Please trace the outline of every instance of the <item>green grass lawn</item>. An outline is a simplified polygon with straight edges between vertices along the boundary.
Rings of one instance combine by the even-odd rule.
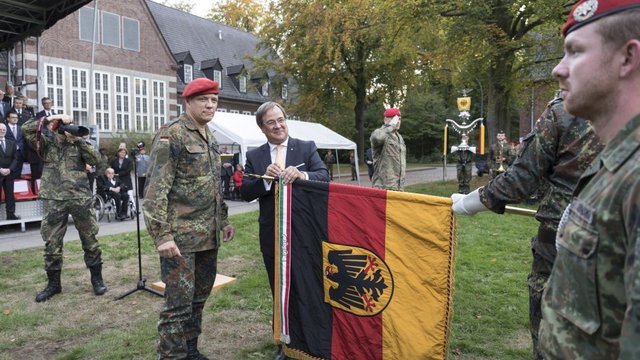
[[[88,270],[84,267],[80,242],[65,243],[64,269],[62,275],[63,293],[44,303],[34,303],[35,294],[45,286],[46,278],[42,265],[42,248],[0,253],[0,304],[4,312],[0,317],[0,359],[155,359],[156,324],[162,300],[141,290],[117,302],[112,298],[136,287],[138,276],[136,238],[135,233],[123,235],[100,237],[104,260],[104,276],[110,292],[99,298],[92,294]],[[526,279],[530,262],[529,238],[536,232],[537,222],[531,217],[484,213],[471,217],[458,217],[458,234],[455,276],[454,311],[450,341],[450,359],[527,359],[531,358],[527,311],[528,307]],[[237,230],[236,239],[224,245],[219,254],[219,273],[236,277],[237,281],[223,288],[210,298],[205,309],[200,347],[203,353],[214,359],[271,359],[276,347],[272,345],[270,324],[271,314],[270,293],[258,246],[257,212],[232,216],[232,221]],[[143,250],[143,274],[149,283],[159,280],[159,262],[151,241],[145,231],[142,238]],[[455,182],[437,182],[409,187],[408,191],[447,196],[457,188]]]

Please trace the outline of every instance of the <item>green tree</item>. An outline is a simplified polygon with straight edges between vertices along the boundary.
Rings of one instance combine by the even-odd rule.
[[[258,33],[262,26],[266,13],[262,4],[257,0],[227,0],[214,4],[207,15],[207,17],[217,22],[224,24],[252,33]]]
[[[448,0],[425,5],[425,13],[440,15],[439,23],[446,36],[448,46],[439,48],[439,58],[448,60],[439,64],[455,72],[458,84],[479,82],[483,83],[487,99],[486,114],[489,138],[492,142],[499,128],[509,129],[517,82],[523,80],[523,76],[517,77],[518,72],[526,70],[530,58],[526,57],[528,49],[546,44],[540,44],[540,37],[530,36],[535,32],[543,32],[553,29],[559,38],[559,28],[575,1],[541,0],[490,0],[482,1]]]
[[[179,10],[185,12],[190,13],[193,8],[195,5],[192,1],[186,0],[163,0],[162,4]]]
[[[420,27],[415,12],[415,1],[393,2],[381,0],[328,1],[320,0],[290,0],[272,4],[269,12],[273,19],[260,31],[264,46],[275,50],[282,58],[282,64],[270,64],[295,79],[299,96],[295,110],[300,116],[317,119],[330,118],[333,110],[348,105],[352,108],[359,154],[362,159],[365,146],[364,113],[369,102],[383,102],[393,105],[399,105],[403,99],[406,85],[413,79],[417,49],[412,42],[416,27]]]

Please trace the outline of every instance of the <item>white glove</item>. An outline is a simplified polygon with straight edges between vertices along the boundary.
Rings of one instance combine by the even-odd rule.
[[[489,210],[480,200],[479,189],[477,189],[472,192],[466,195],[457,193],[452,194],[451,197],[453,204],[452,209],[456,214],[467,215],[474,215],[479,212]]]

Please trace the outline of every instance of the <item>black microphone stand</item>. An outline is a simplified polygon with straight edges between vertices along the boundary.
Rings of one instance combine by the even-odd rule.
[[[137,165],[137,160],[136,155],[137,151],[135,149],[131,151],[131,156],[133,157],[134,171],[135,180],[134,185],[134,191],[136,214],[137,235],[138,257],[138,262],[139,278],[137,283],[136,288],[126,292],[118,297],[114,298],[114,301],[120,300],[129,295],[137,291],[142,290],[146,291],[158,296],[163,297],[163,293],[161,293],[153,289],[146,286],[146,280],[142,276],[141,242],[140,227],[140,218],[139,220],[140,212],[138,198],[138,188]]]

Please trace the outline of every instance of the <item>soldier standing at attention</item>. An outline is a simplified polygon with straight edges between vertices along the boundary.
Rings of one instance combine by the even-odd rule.
[[[542,359],[538,338],[539,326],[541,319],[541,304],[542,292],[551,272],[556,255],[555,238],[558,225],[564,209],[569,203],[574,189],[581,175],[601,150],[602,146],[588,121],[571,115],[564,110],[561,97],[549,102],[547,109],[536,123],[534,130],[524,138],[521,150],[511,166],[504,172],[493,179],[485,186],[466,196],[453,194],[453,211],[459,214],[472,215],[480,211],[490,210],[500,214],[504,213],[506,204],[522,202],[537,192],[539,187],[549,184],[549,189],[540,204],[535,217],[540,223],[537,235],[530,240],[533,258],[530,272],[528,276],[530,328],[534,351],[534,359]]]
[[[390,108],[384,111],[384,125],[378,129],[374,130],[370,138],[372,148],[374,173],[372,179],[372,186],[378,188],[401,191],[404,190],[406,163],[406,147],[403,139],[398,130],[401,125],[401,114],[399,109],[395,108]]]
[[[494,177],[505,171],[512,161],[512,147],[507,140],[504,131],[500,130],[496,136],[497,142],[490,147],[489,162],[490,160],[490,172],[492,177]]]
[[[29,145],[38,152],[44,163],[44,167],[39,195],[44,201],[44,216],[41,222],[41,234],[45,244],[44,257],[48,283],[45,289],[36,295],[36,302],[42,302],[61,292],[61,283],[60,279],[63,260],[63,239],[66,232],[69,215],[73,216],[73,221],[81,239],[85,264],[90,269],[92,285],[95,295],[103,295],[107,290],[102,278],[102,263],[100,246],[96,238],[98,227],[95,211],[92,205],[92,193],[85,171],[86,165],[95,166],[97,162],[97,152],[79,136],[75,136],[64,130],[64,127],[73,121],[69,115],[59,114],[37,119],[33,118],[23,125],[24,138]],[[43,133],[48,124],[55,135],[51,139]]]
[[[457,148],[456,152],[458,157],[456,165],[458,185],[458,192],[464,194],[469,193],[470,189],[470,184],[472,177],[472,169],[473,153],[468,143],[468,134],[463,133],[461,137],[461,144]]]
[[[221,160],[217,143],[207,124],[214,116],[218,102],[218,83],[202,77],[190,82],[184,89],[183,94],[186,110],[179,118],[161,127],[154,137],[145,192],[144,213],[146,226],[154,241],[160,257],[161,277],[165,285],[164,304],[158,325],[159,341],[157,350],[159,358],[194,359],[207,359],[197,350],[197,343],[201,330],[202,310],[214,284],[217,267],[217,257],[220,240],[229,241],[234,237],[234,229],[229,223],[227,213],[228,208],[220,192],[220,178]],[[224,233],[221,239],[220,230]]]
[[[574,6],[563,29],[565,55],[552,72],[563,91],[565,109],[571,114],[590,119],[596,133],[606,146],[599,156],[583,174],[574,191],[571,203],[562,216],[556,240],[557,258],[543,296],[542,305],[543,318],[540,329],[540,344],[546,359],[640,359],[640,100],[640,0],[624,0],[610,1],[580,0]]]

